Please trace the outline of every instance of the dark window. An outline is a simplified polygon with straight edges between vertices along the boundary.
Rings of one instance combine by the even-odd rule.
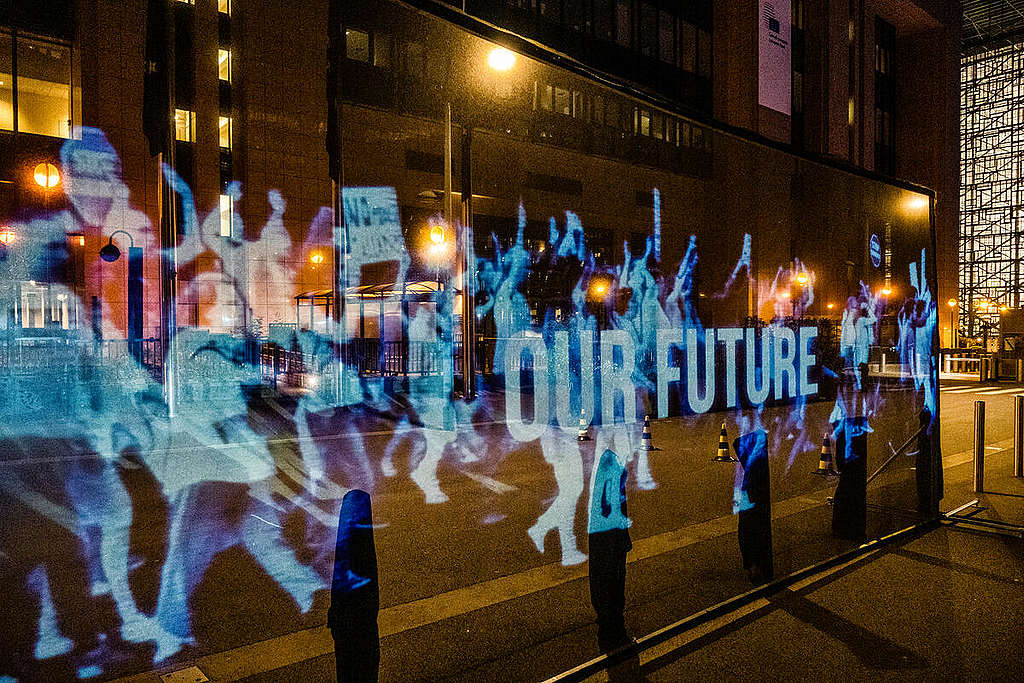
[[[614,0],[594,0],[594,32],[596,37],[608,41],[613,41],[615,37]]]
[[[659,58],[664,62],[671,64],[676,64],[677,54],[675,36],[675,17],[663,10],[659,14],[659,24],[658,28],[659,40]]]
[[[680,41],[680,65],[684,70],[692,73],[696,73],[697,36],[697,32],[696,28],[693,24],[686,22],[681,22]]]
[[[373,62],[374,66],[384,69],[390,69],[392,62],[392,58],[391,54],[392,48],[392,41],[389,35],[379,32],[374,32],[372,36],[373,50],[374,57]]]
[[[528,172],[525,181],[525,187],[548,192],[572,195],[582,195],[582,182],[578,180],[560,176]]]
[[[444,164],[444,160],[442,155],[428,152],[424,152],[416,150],[406,150],[405,155],[405,166],[407,169],[439,174],[443,172]]]
[[[875,71],[874,76],[875,92],[874,113],[875,169],[882,173],[891,174],[895,171],[894,145],[892,120],[895,113],[895,81],[892,74],[892,56],[895,46],[895,28],[880,18],[875,19]]]
[[[707,78],[711,78],[712,74],[712,69],[711,38],[710,33],[702,29],[698,33],[698,74],[703,77]]]
[[[657,57],[657,44],[658,40],[657,27],[657,12],[654,6],[644,1],[641,5],[641,20],[639,30],[639,40],[641,48],[641,54],[646,57],[653,58]]]
[[[422,44],[417,42],[409,42],[404,44],[403,59],[403,69],[404,73],[418,80],[424,79],[426,74],[425,52]]]
[[[632,31],[632,14],[629,0],[617,0],[616,7],[616,41],[620,46],[629,47],[632,43],[631,37]]]

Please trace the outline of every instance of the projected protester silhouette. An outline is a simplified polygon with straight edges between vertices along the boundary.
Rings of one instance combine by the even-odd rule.
[[[567,211],[566,231],[560,242],[553,218],[550,230],[550,251],[555,253],[549,264],[547,287],[558,294],[552,297],[555,306],[573,307],[566,325],[556,320],[555,310],[549,307],[544,324],[544,341],[553,346],[554,354],[548,366],[547,386],[540,390],[553,390],[556,399],[548,415],[534,417],[546,422],[540,437],[541,450],[546,463],[551,466],[557,488],[556,497],[527,532],[538,552],[544,552],[546,535],[553,529],[558,530],[562,566],[568,566],[583,563],[587,556],[578,549],[575,528],[576,508],[584,487],[583,461],[576,435],[578,429],[577,414],[593,414],[592,370],[584,381],[581,356],[586,356],[591,367],[593,322],[586,313],[585,302],[574,295],[586,273],[573,283],[572,274],[581,272],[582,228],[578,227],[579,219]],[[583,381],[590,382],[591,386],[584,390]],[[581,343],[590,346],[584,354]],[[586,329],[590,334],[580,335]]]
[[[148,222],[145,215],[131,209],[127,187],[122,183],[120,159],[101,131],[83,127],[61,147],[62,178],[70,209],[38,218],[17,229],[25,237],[8,267],[13,280],[45,283],[47,328],[63,340],[62,347],[79,351],[63,361],[53,357],[46,371],[50,377],[27,377],[19,383],[19,399],[4,406],[5,412],[35,404],[48,410],[6,421],[6,432],[30,445],[36,435],[85,445],[95,456],[70,462],[66,471],[54,473],[41,500],[35,487],[8,486],[15,498],[32,500],[36,510],[49,494],[64,502],[54,507],[43,505],[57,519],[62,505],[67,505],[74,520],[58,522],[81,538],[92,596],[111,594],[120,624],[117,634],[127,643],[155,642],[161,652],[169,639],[156,621],[140,612],[128,582],[129,558],[129,532],[132,521],[132,504],[119,475],[121,449],[115,435],[135,432],[137,441],[146,441],[150,430],[134,399],[152,389],[153,381],[128,354],[114,361],[102,361],[99,352],[104,333],[117,330],[95,306],[91,327],[82,325],[84,308],[75,291],[66,285],[70,272],[69,236],[95,230],[129,230],[138,245],[148,244]],[[43,566],[33,576],[33,589],[42,603],[37,655],[44,656],[66,649],[56,629],[61,622],[46,615],[60,615],[64,606],[51,604],[53,595],[66,596],[63,584],[75,585],[74,572],[49,573]],[[77,551],[68,548],[69,557],[77,557]]]
[[[531,329],[531,313],[525,297],[519,288],[525,281],[529,273],[530,258],[523,246],[524,234],[526,223],[526,212],[521,202],[518,208],[518,223],[515,243],[505,255],[502,262],[504,275],[496,291],[493,309],[496,331],[493,371],[499,375],[504,373],[505,365],[505,355],[504,351],[507,340],[518,333]]]
[[[294,599],[300,611],[305,612],[312,608],[314,592],[324,587],[323,579],[310,567],[297,561],[294,550],[283,544],[279,515],[284,511],[271,494],[283,492],[275,483],[277,464],[264,439],[252,429],[248,416],[251,387],[257,383],[253,368],[244,362],[243,340],[223,335],[210,337],[205,343],[182,349],[182,374],[191,372],[204,388],[203,402],[194,409],[184,409],[175,428],[185,430],[172,438],[190,440],[193,447],[188,458],[161,458],[152,467],[172,506],[168,550],[162,573],[156,615],[162,627],[177,637],[177,648],[193,642],[189,600],[216,554],[240,542],[269,575]],[[180,195],[187,226],[211,225],[197,218],[190,188],[169,166],[163,169],[172,188]],[[232,290],[244,289],[244,282],[230,281]],[[194,231],[186,240],[203,241]],[[158,661],[174,652],[161,652]],[[286,499],[295,495],[285,488]],[[244,451],[234,445],[246,444]],[[197,258],[201,251],[194,249]]]
[[[380,658],[379,632],[377,623],[379,608],[379,592],[377,562],[374,543],[370,495],[359,489],[348,492],[343,499],[339,516],[330,603],[327,622],[334,640],[337,680],[341,683],[360,683],[377,681]]]
[[[643,255],[635,261],[631,261],[628,245],[624,246],[624,262],[620,282],[625,283],[629,298],[626,310],[621,316],[616,311],[612,317],[615,326],[628,332],[634,347],[634,367],[631,379],[635,386],[644,389],[644,415],[653,413],[649,398],[656,385],[654,361],[657,342],[657,329],[668,327],[668,320],[659,303],[657,282],[651,274],[648,265],[653,247],[653,240],[648,237]],[[655,489],[657,484],[651,475],[647,450],[641,450],[638,455],[636,471],[638,488],[645,490]]]

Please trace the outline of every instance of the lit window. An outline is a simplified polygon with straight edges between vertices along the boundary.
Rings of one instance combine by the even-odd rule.
[[[848,100],[848,123],[851,127],[854,123],[855,111],[855,102],[852,96]]]
[[[218,11],[229,16],[230,16],[231,12],[231,0],[218,0]]]
[[[195,4],[195,0],[176,0],[184,4],[193,5]]]
[[[71,49],[65,46],[18,37],[16,44],[18,70],[17,77],[18,107],[17,122],[18,131],[57,137],[69,137],[71,126]],[[8,82],[10,75],[0,75],[0,80]]]
[[[555,87],[554,91],[555,95],[555,112],[565,115],[571,115],[571,104],[570,91],[566,89]]]
[[[355,61],[366,62],[370,62],[370,56],[369,33],[355,29],[346,29],[345,33],[346,45],[346,54],[347,58]]]
[[[231,54],[230,50],[220,49],[218,51],[218,63],[219,79],[231,83]]]
[[[175,109],[175,140],[183,142],[194,142],[195,118],[195,112],[187,110]]]
[[[232,146],[232,121],[231,117],[220,116],[219,119],[219,146],[223,149],[230,149]]]
[[[540,95],[541,95],[540,100],[541,108],[548,111],[552,110],[552,85],[542,85]]]
[[[219,197],[219,214],[220,236],[225,237],[231,237],[232,233],[231,228],[232,208],[232,199],[229,195],[221,194]]]
[[[10,35],[0,33],[0,130],[13,130],[13,98],[12,59],[12,39]]]

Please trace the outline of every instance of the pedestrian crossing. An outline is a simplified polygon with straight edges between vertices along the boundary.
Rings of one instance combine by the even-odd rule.
[[[940,387],[940,393],[947,394],[974,394],[984,396],[1011,395],[1012,394],[1024,394],[1024,386],[1016,386],[1010,387],[975,384],[968,384],[964,385],[949,385]]]

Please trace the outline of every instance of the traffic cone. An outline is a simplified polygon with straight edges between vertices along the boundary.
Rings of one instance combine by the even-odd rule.
[[[825,434],[823,441],[819,461],[819,465],[815,474],[823,476],[835,476],[837,473],[834,467],[833,448],[829,434]]]
[[[721,428],[717,454],[713,459],[713,461],[720,462],[736,462],[738,459],[731,455],[729,448],[726,427],[726,423],[723,421]]]
[[[642,434],[641,450],[646,451],[658,451],[659,449],[653,445],[649,416],[645,415]]]
[[[585,418],[585,412],[583,408],[581,408],[577,437],[577,441],[590,441],[591,439],[588,432],[588,424]]]

